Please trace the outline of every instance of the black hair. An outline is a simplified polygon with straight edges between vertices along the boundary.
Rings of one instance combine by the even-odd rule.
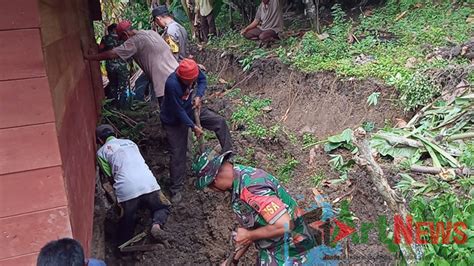
[[[107,30],[109,34],[113,32],[117,27],[117,24],[115,23],[113,23],[107,27]]]
[[[80,243],[74,239],[68,238],[64,238],[58,240],[52,241],[48,243],[41,249],[37,259],[37,266],[83,266],[85,263],[85,258],[83,249]]]
[[[115,137],[116,136],[114,132],[113,131],[105,130],[105,132],[104,132],[99,136],[97,136],[101,141],[105,142],[107,139],[108,138],[111,136]]]

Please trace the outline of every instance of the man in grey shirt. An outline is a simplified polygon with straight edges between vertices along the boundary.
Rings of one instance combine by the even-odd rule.
[[[161,5],[154,9],[153,8],[152,14],[155,24],[164,29],[162,36],[165,41],[169,46],[171,51],[177,60],[180,61],[188,56],[188,49],[187,45],[188,41],[187,37],[188,35],[184,27],[175,21],[169,12],[167,7],[165,5]]]
[[[262,0],[262,1],[257,10],[256,15],[254,21],[241,31],[241,33],[245,38],[253,40],[260,40],[262,45],[268,45],[272,42],[279,39],[279,33],[283,31],[283,17],[282,10],[280,7],[279,0]]]
[[[89,60],[107,60],[119,58],[126,60],[132,57],[152,82],[155,94],[160,104],[164,95],[165,82],[168,77],[178,66],[178,62],[171,52],[168,45],[159,34],[151,30],[134,30],[130,22],[125,20],[118,24],[116,31],[120,39],[125,40],[123,44],[111,50],[100,53],[95,55],[87,54],[84,57]]]
[[[152,235],[159,240],[168,237],[166,232],[163,231],[163,227],[167,220],[170,210],[170,203],[163,194],[160,187],[141,154],[138,147],[133,141],[126,139],[119,139],[115,137],[114,129],[110,125],[104,124],[97,127],[96,132],[97,142],[102,145],[97,152],[97,160],[102,173],[106,176],[113,179],[113,185],[118,204],[120,205],[122,212],[119,224],[118,236],[119,244],[121,244],[132,238],[135,228],[135,216],[139,208],[145,207],[150,210],[153,222],[151,229]]]

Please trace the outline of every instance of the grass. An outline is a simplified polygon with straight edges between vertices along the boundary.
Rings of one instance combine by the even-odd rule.
[[[312,184],[316,187],[318,187],[321,183],[321,182],[327,178],[324,172],[323,171],[319,171],[310,177]]]
[[[288,155],[287,153],[286,158],[284,163],[278,167],[276,171],[278,179],[279,180],[284,183],[286,183],[290,181],[293,175],[293,173],[296,168],[300,163],[296,158],[289,154]]]
[[[244,127],[242,134],[252,136],[258,139],[263,139],[268,138],[270,131],[266,126],[258,122],[258,118],[264,113],[263,108],[268,107],[271,103],[271,99],[262,99],[245,95],[240,99],[242,100],[235,110],[232,115],[231,120],[234,124],[240,125]]]
[[[457,59],[450,61],[440,59],[429,61],[425,59],[427,54],[433,51],[435,47],[447,46],[450,42],[459,43],[467,41],[474,33],[474,27],[465,21],[471,10],[467,7],[460,7],[454,10],[451,3],[443,3],[434,5],[430,2],[424,3],[420,6],[415,5],[414,1],[402,0],[399,9],[394,1],[389,1],[385,6],[375,9],[370,16],[361,15],[356,23],[345,19],[345,14],[338,5],[334,6],[332,12],[334,20],[332,25],[322,30],[330,35],[325,40],[320,40],[315,32],[307,32],[301,39],[289,38],[281,42],[279,47],[273,50],[284,63],[291,64],[304,72],[333,71],[342,76],[348,76],[362,78],[376,77],[397,88],[402,94],[401,101],[406,110],[417,108],[426,104],[439,93],[439,86],[428,76],[424,74],[426,70],[436,68],[443,68],[450,64],[465,66],[470,63],[466,60]],[[244,54],[243,67],[247,69],[251,68],[251,62],[266,55],[260,49],[256,49],[256,43],[244,39],[235,32],[227,32],[223,37],[215,40],[210,45],[217,48],[230,49]],[[351,28],[358,40],[351,44],[346,41]],[[389,32],[395,36],[392,40],[385,40],[379,37],[385,32]],[[373,59],[364,63],[359,63],[355,58],[362,55]],[[412,66],[406,65],[409,59],[417,63]],[[474,82],[474,74],[470,73],[468,80]],[[406,11],[405,15],[396,21],[397,16]]]

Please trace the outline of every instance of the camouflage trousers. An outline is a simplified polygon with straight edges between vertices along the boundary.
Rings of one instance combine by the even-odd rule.
[[[258,258],[257,265],[268,266],[273,266],[288,265],[295,266],[304,265],[307,260],[306,253],[295,255],[290,256],[283,246],[267,249],[260,249],[258,254]]]
[[[129,108],[131,103],[131,97],[129,89],[129,73],[128,66],[122,64],[120,65],[106,65],[107,74],[108,80],[109,78],[109,83],[106,89],[106,95],[108,99],[113,99],[113,103],[116,107],[121,108]]]

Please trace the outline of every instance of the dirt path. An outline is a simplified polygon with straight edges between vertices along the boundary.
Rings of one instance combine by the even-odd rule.
[[[242,73],[236,57],[229,55],[221,58],[219,52],[211,51],[198,54],[198,61],[206,65],[209,71],[228,81],[239,80],[237,87],[241,88],[243,95],[251,95],[272,99],[271,109],[260,121],[267,127],[279,124],[299,137],[304,132],[310,132],[320,139],[342,131],[346,128],[359,126],[363,121],[373,121],[377,127],[391,122],[397,117],[402,117],[402,113],[393,104],[397,96],[393,89],[386,87],[375,81],[342,80],[329,73],[307,74],[294,71],[276,60],[268,60],[255,63],[250,73]],[[223,261],[229,249],[229,235],[235,224],[230,208],[230,195],[210,192],[197,192],[193,186],[194,179],[189,175],[182,203],[174,207],[166,228],[174,237],[169,246],[159,245],[157,250],[121,256],[113,251],[116,216],[113,209],[108,211],[105,223],[106,261],[111,265],[170,265],[215,264]],[[329,157],[319,145],[310,150],[303,150],[300,144],[294,143],[288,135],[282,134],[271,140],[262,140],[242,135],[240,131],[236,130],[232,132],[236,154],[246,154],[249,148],[253,149],[253,154],[249,156],[251,161],[267,171],[274,173],[276,168],[284,162],[283,154],[289,154],[300,162],[286,186],[293,195],[297,195],[303,208],[312,204],[310,189],[313,185],[310,176],[319,173],[330,179],[339,176],[328,165]],[[391,215],[380,196],[376,193],[367,175],[355,167],[349,174],[348,182],[335,186],[323,183],[320,190],[334,200],[343,196],[351,201],[350,209],[358,219],[356,224],[365,221],[375,221],[378,215]],[[167,144],[157,115],[141,117],[147,124],[144,134],[149,137],[140,144],[141,150],[147,162],[162,186],[167,187],[168,163]],[[207,105],[213,109],[217,110],[229,119],[235,108],[235,102],[225,96],[221,97],[222,86],[215,86],[207,92]],[[378,241],[375,231],[370,233],[368,243],[363,245],[343,245],[350,254],[390,255]],[[374,108],[369,108],[366,102],[369,95],[374,92],[380,92],[379,104]],[[137,227],[137,233],[150,223],[143,213]],[[254,262],[255,250],[252,250],[243,262],[247,265]],[[211,146],[216,142],[212,139]]]

